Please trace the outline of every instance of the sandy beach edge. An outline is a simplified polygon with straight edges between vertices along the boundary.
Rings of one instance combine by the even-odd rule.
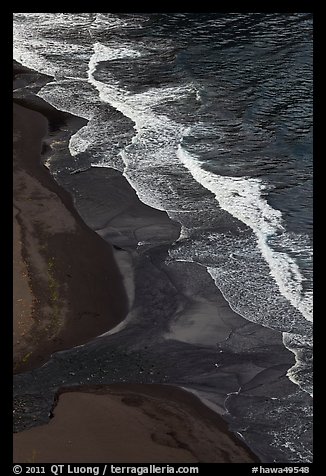
[[[233,442],[235,450],[235,454],[231,449],[231,456],[226,456],[225,453],[223,457],[221,452],[217,462],[242,462],[246,461],[250,462],[256,460],[250,458],[255,458],[250,451],[243,445],[239,441],[233,434],[227,430],[227,425],[222,418],[221,418],[202,404],[199,399],[196,404],[187,401],[185,395],[188,392],[184,392],[176,387],[169,386],[169,390],[165,391],[167,386],[153,385],[135,385],[127,384],[119,389],[119,385],[117,386],[113,385],[112,388],[116,390],[113,391],[120,391],[120,396],[125,393],[125,394],[142,395],[146,395],[150,397],[156,396],[157,400],[154,412],[160,413],[160,407],[171,399],[172,392],[180,407],[188,406],[188,410],[191,414],[196,406],[201,406],[205,409],[204,411],[208,410],[212,414],[219,419],[219,423],[218,427],[222,425],[223,429],[222,433],[228,435],[228,439]],[[45,117],[38,113],[30,109],[23,108],[17,104],[15,105],[16,113],[18,109],[22,120],[26,123],[28,123],[28,119],[34,118],[30,123],[34,128],[36,123],[42,124],[37,135],[38,141],[37,164],[35,161],[35,153],[30,163],[32,168],[24,171],[30,176],[35,179],[36,178],[42,186],[49,189],[52,196],[53,192],[58,195],[61,201],[64,205],[69,211],[73,218],[81,227],[84,231],[89,230],[90,234],[97,237],[97,239],[102,241],[107,250],[111,247],[99,237],[86,226],[83,221],[75,210],[71,199],[68,193],[56,184],[46,169],[39,162],[42,139],[44,136],[44,126],[46,125],[46,121]],[[41,347],[41,352],[39,356],[36,355],[36,358],[30,358],[19,367],[19,371],[26,370],[45,361],[47,356],[51,353],[62,348],[68,347],[72,345],[76,345],[83,342],[83,337],[79,342],[75,340],[75,335],[72,341],[71,338],[71,333],[69,337],[69,332],[67,332],[67,327],[62,329],[61,337],[62,336],[60,341],[56,340],[54,341],[54,345],[51,346],[52,343],[47,342],[44,347]],[[87,393],[89,395],[87,399],[91,399],[93,403],[96,403],[96,396],[106,394],[110,394],[112,393],[106,385],[104,389],[83,386],[78,388],[78,393],[83,394]],[[28,286],[28,288],[31,293],[32,299],[35,299],[38,292],[34,290],[38,287],[33,286],[31,272],[26,278],[25,282]],[[119,277],[119,281],[120,291],[123,295],[122,298],[126,303],[126,297],[124,288],[121,292],[121,275],[119,275],[119,271],[115,265],[114,260],[112,262],[112,251],[111,249],[110,257],[111,261],[109,262],[113,263],[114,271],[118,273],[115,275]],[[183,454],[176,457],[176,453],[172,457],[171,462],[177,462],[178,458],[181,457],[180,461],[187,461],[187,457],[191,457],[189,461],[194,461],[194,454],[190,451],[191,456]],[[44,426],[18,433],[14,436],[20,437],[17,435],[22,435],[22,439],[24,440],[24,434],[29,431],[36,431],[41,428],[48,428],[50,424]],[[73,389],[70,387],[66,389],[59,389],[58,395],[75,392],[77,389]],[[24,223],[19,223],[19,220],[17,220],[20,232],[26,234],[28,226],[24,228]],[[76,403],[74,400],[75,396],[68,404],[69,412],[75,407]],[[118,321],[111,321],[111,327],[113,327],[119,322],[121,322],[121,318],[122,312]],[[212,460],[214,459],[211,452],[211,456],[208,458],[207,462],[216,462]],[[28,247],[23,245],[21,249],[25,249],[25,253],[29,253]],[[84,335],[84,341],[86,341],[93,336],[88,333],[85,339]],[[64,251],[64,263],[68,255],[70,254]],[[167,446],[165,439],[163,445],[170,448],[171,441]],[[203,456],[195,456],[195,461],[199,460]],[[71,329],[76,328],[76,323],[72,323]],[[155,456],[153,460],[150,459],[145,461],[158,461]],[[39,198],[38,206],[43,199],[44,201],[44,196],[43,198]],[[240,446],[242,449],[238,455],[237,451]],[[80,240],[85,240],[85,232]],[[168,459],[161,461],[170,461],[170,456],[167,456]],[[25,255],[24,262],[29,261]],[[67,229],[65,229],[63,233],[67,235]],[[98,405],[94,404],[95,412]],[[58,461],[63,462],[59,455]],[[110,327],[105,327],[104,331],[108,330]],[[153,413],[150,420],[153,423]],[[58,247],[58,241],[54,247],[54,248]],[[99,335],[97,330],[94,336]],[[159,441],[159,445],[163,446],[162,445],[162,441]],[[80,452],[77,460],[79,463],[80,454]],[[15,448],[15,452],[18,449],[16,444]],[[108,324],[106,319],[105,326],[109,325]],[[26,176],[22,179],[26,181]],[[182,395],[177,393],[182,391]],[[29,145],[25,142],[24,146]],[[37,248],[38,243],[34,244]],[[48,433],[48,429],[44,430]],[[187,443],[183,443],[183,445],[187,445]],[[30,137],[35,139],[35,136]],[[154,420],[157,420],[155,415]],[[90,330],[87,328],[86,332]],[[197,398],[192,396],[191,396],[191,398]],[[28,146],[25,150],[28,150]],[[50,225],[53,225],[53,221]],[[150,436],[152,442],[152,436]],[[184,450],[186,448],[180,448]],[[133,462],[133,459],[129,460]],[[26,154],[29,156],[31,154]],[[36,191],[34,189],[33,193]],[[60,191],[57,193],[58,189]],[[36,201],[33,199],[34,203]],[[25,241],[19,240],[20,241],[24,242]],[[105,304],[107,307],[107,302]],[[90,396],[91,393],[93,397]],[[183,422],[181,426],[185,423]],[[38,179],[41,177],[41,180]],[[49,226],[49,223],[46,224]],[[48,256],[45,257],[48,259]],[[112,272],[112,269],[109,271]],[[55,418],[52,420],[55,421]],[[68,221],[70,220],[68,217]],[[126,312],[124,308],[124,312]],[[51,437],[49,434],[49,438]],[[61,214],[62,216],[62,209]],[[60,241],[59,246],[60,248]]]

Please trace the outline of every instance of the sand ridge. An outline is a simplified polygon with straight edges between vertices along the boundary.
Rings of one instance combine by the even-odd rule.
[[[114,259],[112,247],[94,232],[87,227],[74,209],[70,196],[54,180],[48,171],[40,162],[42,140],[47,131],[47,121],[41,114],[14,103],[14,153],[13,198],[15,215],[14,226],[14,276],[13,289],[15,334],[14,335],[14,372],[20,372],[45,362],[54,351],[65,349],[83,343],[117,325],[126,315],[128,304],[120,272]],[[20,308],[23,304],[28,307],[28,314]]]

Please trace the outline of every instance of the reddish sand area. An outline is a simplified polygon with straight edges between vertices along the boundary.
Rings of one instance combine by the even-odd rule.
[[[121,275],[113,255],[112,247],[98,235],[87,227],[75,210],[70,196],[53,179],[46,168],[40,162],[40,156],[43,136],[47,133],[47,120],[39,113],[14,103],[14,159],[13,194],[14,226],[13,261],[14,343],[14,372],[20,372],[44,363],[54,351],[65,349],[83,343],[115,326],[124,318],[127,310],[127,299]]]

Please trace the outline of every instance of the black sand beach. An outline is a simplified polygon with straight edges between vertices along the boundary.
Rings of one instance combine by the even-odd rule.
[[[166,248],[179,237],[180,227],[164,213],[142,204],[121,173],[112,169],[88,168],[80,173],[61,175],[57,180],[72,192],[73,198],[54,181],[44,166],[40,164],[41,139],[46,133],[46,117],[30,109],[42,110],[49,121],[49,134],[45,137],[44,160],[50,154],[49,149],[59,142],[63,154],[67,154],[67,141],[81,120],[55,111],[31,94],[19,91],[19,105],[15,104],[17,145],[24,143],[24,148],[16,149],[22,161],[16,171],[18,191],[15,200],[24,190],[24,219],[15,224],[21,247],[17,246],[17,276],[25,275],[23,295],[14,297],[32,303],[38,325],[32,335],[43,337],[30,344],[34,323],[20,332],[22,347],[17,347],[14,399],[15,461],[20,462],[31,457],[30,436],[38,446],[40,461],[64,461],[67,450],[59,445],[50,453],[43,452],[42,440],[46,437],[54,444],[64,415],[77,404],[82,412],[86,405],[91,406],[97,419],[103,404],[110,419],[110,408],[121,408],[117,399],[130,392],[136,395],[152,395],[152,388],[159,402],[150,402],[153,423],[163,404],[179,414],[180,419],[176,430],[169,418],[159,420],[170,427],[169,432],[179,431],[184,425],[183,407],[196,421],[196,412],[210,412],[209,425],[205,419],[203,439],[209,434],[216,438],[210,451],[204,455],[201,450],[185,451],[185,445],[191,447],[191,431],[182,434],[182,451],[171,452],[170,441],[159,438],[159,445],[168,448],[166,453],[157,453],[152,436],[145,432],[144,439],[152,442],[147,461],[189,461],[230,462],[253,461],[253,454],[238,443],[244,434],[258,458],[268,461],[272,436],[265,433],[262,421],[266,410],[274,409],[278,419],[284,418],[277,411],[284,391],[290,395],[289,401],[296,398],[296,386],[285,376],[295,357],[283,347],[281,333],[247,321],[232,311],[204,268],[195,263],[169,262]],[[183,391],[156,384],[178,385],[197,393],[205,403],[223,416],[232,428],[230,432],[221,418]],[[104,460],[105,445],[98,454],[94,445],[84,458]],[[65,394],[54,413],[54,420],[48,420],[51,410],[63,386]],[[112,384],[119,384],[119,395],[107,397]],[[100,442],[103,429],[92,428],[93,433]],[[152,425],[147,416],[139,426],[148,428]],[[46,214],[38,212],[45,200],[48,210]],[[274,450],[274,457],[282,461],[282,451]],[[119,440],[117,440],[116,457],[121,457]],[[70,430],[76,438],[76,429],[72,420]],[[28,265],[33,257],[39,268]],[[59,316],[51,327],[53,312]],[[82,456],[78,452],[73,454],[76,462]],[[18,84],[24,84],[24,75],[20,75]],[[125,456],[127,462],[134,458],[131,453]],[[96,183],[96,187],[88,188],[89,183]],[[69,393],[75,389],[81,396]],[[23,322],[27,322],[30,316],[25,315]],[[24,235],[25,228],[31,235]],[[21,252],[24,260],[18,259]],[[69,264],[75,271],[69,271]]]
[[[45,363],[54,352],[83,344],[113,327],[123,319],[134,298],[134,284],[131,269],[132,258],[118,246],[114,248],[86,226],[75,209],[69,194],[56,183],[40,161],[43,140],[49,141],[48,122],[43,114],[14,102],[14,372],[24,378],[24,373]],[[225,422],[193,396],[177,388],[154,385],[91,386],[85,385],[59,388],[55,398],[59,398],[59,404],[50,423],[14,434],[14,462],[28,462],[32,456],[34,462],[105,462],[109,460],[113,462],[249,462],[257,458],[228,430]],[[130,250],[140,241],[150,236],[169,241],[178,238],[178,227],[169,220],[166,215],[141,203],[121,176],[113,173],[111,177],[113,219],[108,218],[110,226],[101,230],[103,237],[118,229],[119,244]],[[50,124],[50,136],[54,135],[60,113],[36,99],[36,109],[45,111]],[[125,435],[131,424],[137,436],[133,445],[125,446]],[[108,449],[107,436],[114,417],[115,430]],[[14,419],[19,422],[19,405],[14,414]],[[83,422],[83,436],[80,432],[81,414]],[[82,443],[87,440],[87,451]],[[127,415],[124,405],[130,409]],[[35,415],[31,418],[37,424]]]

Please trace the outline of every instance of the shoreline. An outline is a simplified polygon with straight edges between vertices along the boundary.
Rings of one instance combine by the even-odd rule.
[[[130,309],[134,291],[130,278],[126,277],[131,270],[131,264],[126,255],[121,256],[121,250],[115,254],[117,255],[115,260],[112,246],[110,250],[110,245],[100,237],[97,237],[96,233],[91,230],[87,226],[79,216],[77,211],[74,208],[72,201],[67,192],[54,182],[54,180],[49,171],[45,170],[45,166],[42,166],[40,158],[42,145],[47,138],[46,132],[48,132],[48,127],[47,123],[48,119],[44,116],[32,109],[28,109],[14,103],[14,128],[16,136],[15,149],[14,174],[15,178],[14,182],[16,185],[14,188],[14,200],[16,208],[19,209],[19,216],[21,213],[24,217],[19,220],[15,217],[20,232],[23,236],[22,241],[22,250],[24,250],[24,261],[27,268],[27,272],[25,278],[25,283],[30,289],[31,298],[33,301],[33,316],[37,315],[37,312],[41,310],[42,302],[42,292],[41,294],[32,276],[33,260],[33,256],[31,252],[31,240],[32,242],[34,237],[29,228],[33,227],[33,219],[38,222],[38,231],[45,225],[52,227],[52,234],[56,233],[57,224],[54,223],[54,216],[49,222],[49,213],[51,216],[51,208],[48,200],[47,215],[42,215],[43,223],[40,224],[40,216],[38,212],[37,219],[33,213],[33,209],[27,209],[23,210],[18,208],[18,205],[22,205],[22,202],[26,202],[26,200],[34,202],[34,207],[35,205],[41,206],[46,196],[45,189],[52,194],[56,194],[56,198],[52,197],[52,201],[54,200],[57,207],[57,199],[61,200],[64,203],[60,210],[56,210],[56,218],[58,211],[61,216],[70,212],[71,216],[68,220],[66,216],[66,221],[63,225],[63,230],[59,231],[69,237],[69,233],[75,233],[76,227],[81,226],[83,229],[81,240],[85,240],[87,233],[96,242],[97,240],[96,246],[100,246],[99,243],[103,244],[102,248],[106,247],[106,249],[111,251],[110,255],[111,261],[111,273],[115,273],[116,278],[119,277],[123,281],[129,281],[129,285],[126,293],[126,286],[124,291],[129,302],[129,309]],[[102,332],[97,331],[94,336],[94,332],[88,333],[87,337],[82,338],[79,340],[74,337],[69,336],[69,320],[67,323],[67,319],[64,319],[60,331],[56,333],[62,339],[61,342],[52,345],[48,343],[45,348],[41,347],[37,344],[32,345],[32,350],[28,352],[34,352],[34,355],[24,354],[29,356],[27,359],[23,357],[18,369],[21,373],[22,370],[26,371],[38,364],[45,362],[51,353],[59,350],[63,350],[64,348],[79,345],[85,343],[84,340],[88,341],[90,338],[95,337]],[[185,398],[186,392],[176,387],[171,387],[167,392],[158,386],[155,394],[155,388],[153,387],[149,390],[148,386],[138,385],[127,385],[127,394],[129,390],[137,391],[138,397],[145,392],[145,395],[153,395],[153,390],[155,397],[161,399],[160,405],[166,404],[171,397],[171,393],[178,395],[180,394],[178,402],[182,405],[190,405],[190,409],[190,413],[196,412],[196,408],[201,410],[205,414],[206,409],[212,416],[214,413],[206,407],[197,399],[191,395]],[[219,424],[215,427],[220,429],[222,424],[223,430],[219,436],[220,439],[224,440],[231,441],[230,451],[232,456],[230,456],[231,460],[233,457],[237,462],[237,458],[240,458],[240,461],[253,461],[251,452],[247,449],[245,445],[240,443],[235,436],[226,429],[227,424],[216,414]],[[187,448],[187,444],[178,442],[177,447],[180,446],[181,450],[181,459],[178,460],[179,457],[176,449],[174,453],[169,450],[166,455],[163,450],[163,454],[168,462],[185,461],[190,461],[194,460],[193,455],[190,451],[191,456],[190,458],[182,447],[183,444]],[[34,145],[39,149],[38,153],[28,154],[28,147],[32,148],[32,143],[25,139],[27,134],[24,130],[23,121],[25,126],[29,123],[33,123],[35,128],[36,123],[36,132],[30,130],[31,134],[31,141],[34,141]],[[28,448],[29,443],[31,440],[29,435],[26,442],[24,439],[24,432],[15,433],[14,439],[23,439],[22,451],[29,451]],[[120,319],[117,321],[112,318],[110,322],[106,322],[107,327],[102,329],[106,335],[110,330],[123,321],[121,314],[120,315]],[[168,445],[165,448],[175,445],[175,441],[169,441],[170,437],[165,436],[162,440],[158,439],[158,448],[164,444]],[[78,392],[90,392],[94,395],[99,394],[99,389],[94,390],[90,387],[81,386]],[[41,432],[43,427],[37,427],[30,430],[25,430],[25,432]],[[58,396],[66,392],[72,392],[71,388],[64,389],[66,390],[60,389],[58,392]],[[61,298],[59,289],[54,289],[58,295],[56,299],[59,302]],[[121,269],[125,271],[125,280],[123,280],[123,276],[119,276],[119,270],[121,273]],[[47,276],[50,285],[54,282],[54,277]],[[38,259],[43,258],[43,269],[44,267],[44,253],[39,253]],[[25,334],[20,333],[19,340],[26,340],[25,335]],[[52,247],[52,255],[58,245],[58,243],[54,243]],[[76,402],[73,402],[68,406],[71,412]],[[147,451],[146,460],[151,461],[151,455]],[[22,188],[25,188],[24,196],[20,196],[21,192],[18,191]],[[81,462],[82,454],[78,453],[77,461]],[[43,234],[45,233],[44,241],[50,238],[43,230]],[[59,451],[58,461],[62,463],[62,458]],[[115,292],[120,292],[120,296],[118,298],[122,299],[121,292],[118,287]],[[19,148],[22,142],[24,146],[24,152]],[[113,266],[118,263],[118,270],[116,269],[112,270]],[[67,252],[62,255],[63,260],[67,258]],[[33,244],[35,248],[41,244],[38,242]],[[212,461],[213,456],[211,454],[207,461]],[[29,212],[32,219],[28,224],[29,219],[28,214]],[[113,388],[120,388],[123,393],[123,391],[121,387],[113,385]],[[18,461],[22,461],[22,456],[18,456]],[[17,452],[17,444],[14,443],[14,448]],[[56,269],[58,266],[58,259],[55,262]],[[39,193],[38,198],[35,198],[35,193]],[[35,266],[35,249],[34,251],[34,268]],[[16,273],[16,281],[17,283],[17,278],[20,273]],[[51,262],[53,266],[51,270],[54,268],[54,260]],[[106,303],[103,303],[103,307],[108,305],[107,301]],[[46,429],[47,437],[50,430]],[[27,183],[34,180],[37,183]],[[35,323],[32,327],[35,333]],[[55,307],[53,300],[50,304]],[[123,446],[123,441],[121,441],[119,445]],[[53,459],[53,455],[51,455],[49,461]],[[51,272],[48,266],[48,275]],[[77,249],[77,244],[75,241],[74,245]],[[15,243],[19,240],[16,236]],[[153,461],[161,461],[154,458]],[[71,461],[71,454],[69,457],[69,461]],[[18,296],[21,290],[19,287]],[[41,191],[40,187],[45,187]],[[133,461],[133,459],[128,459],[128,461]],[[43,196],[39,194],[43,192]],[[64,196],[64,199],[62,200],[62,195]],[[91,259],[95,259],[93,255]],[[13,289],[17,289],[15,285]],[[19,357],[19,349],[17,353]],[[164,439],[168,439],[167,443]],[[50,447],[55,447],[55,444]],[[233,451],[236,453],[233,456]],[[28,192],[25,191],[29,188]],[[80,222],[83,222],[82,226]],[[29,242],[29,247],[27,243],[27,242]],[[124,253],[128,253],[125,250]],[[40,264],[39,266],[39,272],[40,270]],[[27,320],[25,316],[24,320]],[[74,388],[73,391],[77,391]],[[155,447],[155,441],[154,443],[154,449]],[[225,451],[224,453],[224,459],[225,457]],[[195,400],[196,404],[193,403]],[[28,156],[33,155],[33,157]],[[37,161],[35,160],[37,156]],[[88,239],[89,242],[91,238]],[[27,220],[27,223],[24,221]],[[32,132],[34,132],[33,136]],[[36,228],[34,228],[35,232]],[[84,328],[85,323],[83,325]],[[233,445],[235,449],[233,449]],[[90,460],[92,460],[92,456]],[[118,457],[117,461],[119,461]],[[188,404],[187,402],[188,397]],[[189,403],[190,398],[190,404]]]
[[[176,263],[169,270],[164,261],[166,244],[179,234],[177,227],[168,217],[166,213],[151,208],[141,203],[133,190],[118,171],[94,168],[72,176],[80,197],[72,199],[68,191],[61,190],[86,230],[92,230],[104,238],[103,244],[116,247],[116,257],[125,253],[133,259],[133,269],[136,275],[134,284],[138,289],[136,301],[130,314],[132,318],[130,323],[124,318],[117,327],[117,333],[106,330],[93,340],[87,340],[82,349],[70,348],[51,356],[44,366],[35,370],[32,377],[29,373],[17,375],[15,390],[18,403],[15,423],[19,429],[34,427],[48,421],[48,408],[52,406],[53,399],[63,385],[70,385],[68,392],[76,386],[87,388],[93,383],[137,382],[141,387],[145,384],[169,383],[178,389],[189,386],[206,399],[213,381],[214,404],[223,406],[226,394],[235,394],[242,382],[249,382],[265,369],[276,365],[274,357],[265,348],[265,344],[271,340],[271,346],[278,345],[278,333],[253,324],[234,314],[211,281],[199,291],[194,288],[187,289],[187,285],[194,286],[190,280],[194,274],[207,281],[207,273],[194,263],[182,264]],[[90,178],[96,181],[104,194],[101,200],[109,202],[109,215],[106,209],[98,211],[95,206],[87,212],[88,202],[83,200]],[[275,381],[281,380],[273,389],[274,377],[263,376],[259,385],[266,385],[267,395],[270,384],[275,396],[284,382],[285,368],[288,357],[282,347],[279,368],[275,372]],[[242,339],[244,362],[232,361],[232,351],[215,350],[226,338],[232,341],[234,336]],[[180,377],[176,368],[175,373],[170,370],[173,355],[182,350],[190,360],[185,367],[186,373]],[[158,245],[154,244],[153,253],[149,247],[140,257],[135,250],[138,244],[152,232],[159,236]],[[161,332],[165,341],[162,350],[158,347],[147,352],[147,344],[151,341],[148,326]],[[262,351],[256,363],[252,365],[249,354],[247,363],[246,346],[249,350],[258,343]],[[198,351],[207,344],[211,347],[206,357],[198,353],[200,360],[196,366],[196,347],[191,351],[191,344],[198,345]],[[28,412],[37,414],[20,418],[25,407],[20,405],[20,401],[32,403]],[[236,440],[240,441],[236,434],[237,427],[230,418],[227,427],[232,421],[233,431],[227,430]],[[89,373],[78,370],[77,361],[83,361]],[[213,349],[212,338],[215,334],[218,342]],[[143,348],[147,361],[138,351],[138,347]],[[40,404],[37,400],[39,394],[43,394],[44,401]],[[192,373],[196,368],[198,379],[193,379]],[[166,369],[161,365],[162,359],[166,358]],[[145,297],[146,301],[148,309],[142,309]],[[201,324],[197,318],[201,316],[206,317]],[[157,336],[153,333],[154,339],[152,345],[156,345]],[[221,367],[221,373],[215,375],[217,367]],[[156,365],[160,371],[153,377]],[[78,124],[79,119],[74,117],[74,125]],[[214,324],[210,319],[216,315]],[[129,293],[132,298],[133,292],[132,288]],[[216,352],[224,352],[217,357]],[[57,122],[60,114],[57,110]],[[160,306],[167,306],[166,311]],[[245,330],[243,337],[241,327]]]
[[[81,227],[81,240],[85,240],[88,234],[88,245],[93,248],[89,241],[93,240],[100,249],[103,254],[111,259],[110,272],[114,274],[120,281],[119,285],[116,284],[116,288],[115,292],[119,294],[118,299],[122,300],[123,298],[128,300],[130,310],[134,292],[132,278],[128,277],[132,268],[130,252],[118,248],[115,252],[113,247],[87,226],[76,210],[72,199],[69,193],[58,185],[48,171],[42,164],[40,159],[44,144],[47,140],[49,136],[49,126],[51,129],[51,123],[49,117],[36,111],[14,103],[14,130],[16,135],[15,150],[14,175],[16,178],[16,188],[14,188],[14,201],[17,208],[22,202],[31,201],[40,207],[44,198],[44,194],[50,193],[53,200],[61,202],[59,214],[70,216],[63,225],[63,230],[60,230],[70,241],[69,232],[75,234],[75,227]],[[188,410],[190,413],[198,411],[200,414],[208,412],[215,421],[216,429],[222,430],[223,438],[230,442],[230,455],[226,458],[254,461],[256,457],[250,451],[236,436],[227,429],[227,423],[219,416],[202,403],[198,398],[178,387],[171,387],[168,391],[160,385],[148,386],[140,384],[137,385],[127,384],[127,390],[120,389],[123,391],[136,391],[138,395],[145,393],[148,396],[153,395],[162,400],[160,404],[167,403],[172,393],[177,397],[178,404],[189,406]],[[23,235],[20,252],[24,258],[24,262],[27,270],[24,280],[30,291],[30,298],[33,303],[33,318],[37,313],[38,309],[41,310],[42,296],[42,292],[33,279],[33,271],[35,274],[35,258],[34,261],[34,270],[31,264],[33,260],[31,253],[31,244],[34,238],[34,259],[37,252],[39,260],[43,258],[43,269],[44,263],[45,253],[41,254],[39,249],[40,245],[31,232],[33,220],[28,223],[28,212],[38,223],[38,227],[34,229],[35,232],[41,228],[39,212],[33,216],[33,209],[27,209],[19,211],[15,218],[19,232]],[[32,345],[32,351],[34,355],[27,354],[23,344],[23,352],[29,357],[16,365],[16,371],[25,372],[38,365],[44,364],[52,353],[87,342],[93,337],[99,336],[101,332],[87,329],[87,334],[79,339],[74,336],[69,335],[69,325],[66,318],[58,334],[62,340],[56,341],[52,344],[48,342],[45,347]],[[150,208],[145,205],[141,204],[144,210],[144,220],[141,224],[145,234],[153,227],[153,216],[162,222],[163,235],[165,234],[164,227],[166,225],[165,220],[171,221],[167,215]],[[24,125],[33,124],[34,129],[37,124],[39,125],[36,132],[31,130],[30,140],[34,140],[34,144],[38,150],[29,155],[28,145],[31,149],[31,142],[24,140]],[[125,310],[120,314],[118,319],[105,322],[106,327],[102,329],[104,335],[108,334],[127,317],[123,313]],[[53,216],[49,223],[49,214],[50,208],[47,206],[47,215],[41,215],[41,221],[44,220],[43,225],[52,228],[52,234],[56,233],[54,220]],[[134,233],[133,237],[129,236],[128,243],[124,243],[127,247],[134,246],[137,240],[141,238],[141,234],[137,229],[138,235]],[[79,390],[81,393],[87,391],[96,394],[100,391],[91,387],[81,386]],[[54,241],[52,238],[52,253],[47,253],[47,259],[62,243],[60,240]],[[54,266],[54,261],[51,261],[52,265],[50,272],[48,267],[48,286],[50,289],[54,281],[54,276],[49,276]],[[75,391],[72,387],[65,389],[59,389],[58,394]],[[64,251],[61,258],[64,262],[67,258],[68,252]],[[43,230],[44,241],[46,241],[51,237]],[[57,300],[60,301],[60,293],[58,288],[54,290],[58,293]],[[19,189],[25,189],[24,195],[20,196]],[[60,274],[56,273],[55,279],[59,282]],[[22,352],[18,348],[17,355],[21,358]],[[26,337],[20,334],[20,339],[27,341]],[[37,431],[41,427],[37,427],[27,431]],[[126,220],[122,219],[126,226],[130,225],[130,219],[126,225]],[[19,438],[24,432],[14,434]],[[124,282],[124,288],[122,291],[120,282]],[[104,309],[108,304],[106,301],[102,304]],[[170,462],[176,462],[175,454]],[[19,214],[23,216],[20,220],[16,219]],[[23,142],[24,152],[22,152],[21,142]],[[35,324],[33,324],[33,332],[35,336]],[[27,448],[26,440],[22,447]],[[56,258],[56,269],[58,266],[58,258]],[[71,320],[71,327],[73,330],[74,324]],[[206,461],[212,461],[213,455]],[[19,241],[17,234],[15,244]],[[120,388],[118,384],[112,388]],[[167,448],[172,443],[168,441]],[[224,458],[220,461],[224,461],[226,457],[224,452]],[[37,193],[39,194],[38,198],[34,198]],[[77,249],[77,244],[75,241],[74,245]],[[73,230],[68,230],[70,225]],[[16,282],[17,278],[19,273],[16,273]],[[62,461],[58,455],[58,461]],[[27,183],[33,181],[37,183]],[[158,230],[160,226],[156,224]],[[101,233],[106,235],[106,231]],[[52,197],[55,193],[56,198]],[[54,216],[58,217],[57,212]],[[72,409],[72,405],[68,408]],[[181,462],[185,459],[181,458]],[[89,266],[90,262],[86,264]]]

